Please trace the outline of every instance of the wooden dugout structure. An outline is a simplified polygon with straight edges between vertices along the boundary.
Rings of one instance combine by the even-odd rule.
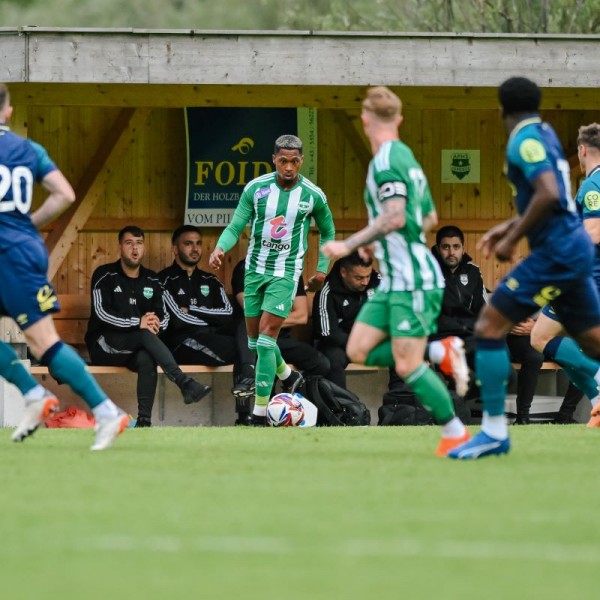
[[[186,186],[186,151],[183,106],[310,107],[318,108],[318,184],[326,191],[340,238],[348,235],[367,222],[362,193],[370,150],[360,129],[359,112],[366,85],[389,85],[403,99],[405,119],[399,134],[413,149],[428,176],[442,224],[458,224],[466,233],[466,249],[481,267],[487,287],[494,287],[509,266],[482,260],[474,248],[478,239],[490,226],[514,214],[510,190],[501,172],[506,138],[499,116],[495,87],[513,74],[529,76],[544,88],[543,115],[557,129],[572,167],[573,184],[579,176],[575,143],[578,126],[600,120],[597,66],[600,62],[600,36],[431,34],[292,32],[238,32],[48,29],[26,27],[0,30],[0,80],[8,83],[14,108],[13,129],[41,143],[77,189],[77,205],[46,230],[51,276],[59,294],[88,294],[92,271],[99,265],[116,259],[116,232],[126,224],[136,223],[147,231],[146,266],[158,270],[171,263],[170,233],[183,222]],[[470,184],[441,183],[441,150],[480,149],[480,182]],[[230,254],[221,278],[228,284],[232,267],[245,253],[244,239]],[[221,229],[204,228],[203,269]],[[315,243],[308,254],[307,273],[317,262]],[[38,190],[36,204],[44,197]],[[528,252],[524,242],[519,253]]]

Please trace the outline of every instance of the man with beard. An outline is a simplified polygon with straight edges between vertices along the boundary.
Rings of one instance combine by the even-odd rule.
[[[327,378],[341,387],[346,388],[346,378],[345,369],[350,361],[346,353],[346,347],[350,333],[361,307],[373,293],[379,282],[379,273],[374,271],[371,259],[363,260],[357,251],[336,261],[327,277],[323,288],[315,295],[312,315],[313,331],[318,350],[329,359],[331,367]]]
[[[92,363],[96,365],[125,366],[138,374],[137,388],[138,406],[137,427],[150,427],[151,415],[157,383],[157,364],[161,366],[167,377],[179,387],[186,404],[198,402],[211,390],[210,386],[199,383],[182,372],[170,351],[157,334],[167,328],[169,317],[163,302],[163,289],[157,274],[141,265],[145,250],[145,234],[139,227],[131,225],[122,229],[118,234],[120,257],[116,262],[98,267],[92,277],[92,311],[85,339]]]
[[[216,276],[198,268],[202,253],[202,240],[199,228],[189,225],[183,225],[175,230],[172,236],[173,264],[160,272],[159,277],[165,289],[165,303],[170,314],[169,324],[164,339],[179,364],[192,364],[212,366],[234,365],[233,385],[232,392],[236,400],[237,424],[247,424],[250,414],[250,401],[254,394],[254,375],[255,355],[249,348],[242,311],[235,310],[227,295],[225,288]]]

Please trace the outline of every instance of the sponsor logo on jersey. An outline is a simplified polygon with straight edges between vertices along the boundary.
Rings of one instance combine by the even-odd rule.
[[[281,239],[286,236],[288,232],[287,228],[287,224],[284,216],[278,216],[268,221],[271,226],[270,237],[277,240]]]
[[[269,195],[271,190],[270,191],[270,187],[267,187],[263,188],[259,188],[259,189],[255,191],[254,196],[255,201],[258,201],[263,198]]]
[[[584,203],[586,208],[591,211],[596,211],[600,210],[600,192],[593,190],[587,192],[584,197]]]
[[[153,297],[154,291],[152,287],[144,287],[143,290],[143,294],[146,299],[149,299]]]
[[[346,299],[344,299],[343,303],[343,307],[347,306],[349,305],[349,301]]]
[[[180,288],[177,294],[180,295],[185,295],[185,293],[183,289],[181,288]]]
[[[205,297],[208,297],[209,293],[209,286],[207,285],[202,285],[200,286],[200,290],[201,294]]]
[[[310,202],[302,201],[301,200],[298,204],[298,211],[302,213],[306,213],[310,208]],[[311,198],[312,200],[312,195]]]
[[[285,308],[284,304],[280,304],[276,306],[276,309],[282,311],[286,310],[285,309]]]
[[[535,163],[540,162],[546,159],[546,151],[542,143],[535,139],[529,138],[522,142],[519,148],[519,153],[522,159],[527,163]]]
[[[506,284],[508,288],[512,291],[515,291],[519,286],[519,282],[513,277],[509,277],[506,283]]]
[[[117,293],[122,293],[122,290],[118,284],[114,289],[113,291]]]
[[[399,323],[396,329],[400,331],[407,331],[411,329],[410,323],[406,320],[404,320],[400,323]]]
[[[459,278],[460,282],[463,286],[466,286],[468,283],[468,275],[466,274],[460,274]]]
[[[286,251],[290,250],[291,246],[289,243],[282,243],[265,240],[263,239],[261,243],[262,247],[279,251]]]

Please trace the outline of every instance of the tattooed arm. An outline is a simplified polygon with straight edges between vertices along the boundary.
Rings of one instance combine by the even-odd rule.
[[[333,259],[348,255],[360,247],[368,245],[375,241],[382,239],[389,233],[403,228],[406,221],[405,209],[406,199],[402,197],[395,197],[384,202],[382,206],[382,212],[366,227],[344,240],[329,242],[322,247],[323,254],[329,258]]]

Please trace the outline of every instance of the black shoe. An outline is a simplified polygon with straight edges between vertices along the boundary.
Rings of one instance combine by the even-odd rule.
[[[188,378],[181,387],[184,401],[185,404],[190,404],[198,402],[211,391],[211,386],[200,383],[191,378]]]
[[[151,421],[150,419],[141,417],[137,419],[135,426],[135,428],[140,428],[151,427]]]
[[[560,413],[558,413],[555,418],[552,422],[554,424],[578,424],[578,421],[575,420],[571,417],[560,415]]]
[[[514,425],[527,425],[531,424],[530,417],[528,416],[520,416],[518,415],[515,420]]]
[[[264,427],[267,425],[266,416],[260,416],[252,414],[253,415],[250,415],[249,425],[251,426],[258,427]]]
[[[245,377],[235,384],[231,390],[231,393],[237,398],[245,398],[253,396],[255,392],[255,379],[250,377]]]
[[[244,413],[240,413],[234,423],[234,425],[239,426],[251,426],[252,424],[252,418],[250,414]]]
[[[292,371],[290,375],[286,379],[281,381],[283,391],[290,394],[294,394],[294,392],[304,384],[305,380],[301,373],[297,371]]]

